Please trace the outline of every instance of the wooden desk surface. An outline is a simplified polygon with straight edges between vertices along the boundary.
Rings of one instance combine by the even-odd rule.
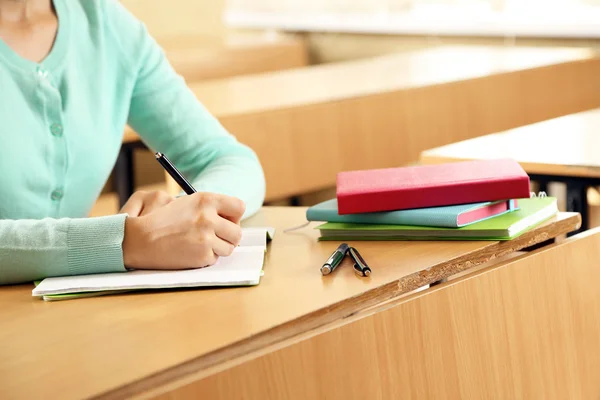
[[[425,151],[421,155],[421,162],[426,163],[438,163],[479,159],[502,158],[513,158],[519,162],[527,172],[548,175],[557,175],[600,178],[600,109],[595,109],[529,125],[456,143]]]
[[[427,284],[495,258],[576,229],[580,223],[579,214],[563,213],[512,242],[360,242],[355,245],[374,269],[370,279],[356,277],[347,262],[330,276],[322,277],[318,270],[337,244],[316,242],[317,232],[311,228],[284,234],[283,229],[303,222],[305,208],[269,208],[249,220],[247,225],[275,227],[278,231],[268,249],[262,282],[257,287],[210,290],[191,290],[121,295],[48,303],[31,297],[31,285],[0,288],[0,375],[0,398],[41,398],[56,392],[62,399],[90,397],[121,398],[182,383],[189,377],[207,376],[264,348],[367,309]]]

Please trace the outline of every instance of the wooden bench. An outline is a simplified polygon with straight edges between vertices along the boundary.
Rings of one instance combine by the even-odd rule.
[[[518,161],[532,179],[538,182],[542,191],[547,191],[548,182],[561,182],[567,185],[567,210],[582,213],[582,230],[588,229],[589,218],[587,192],[590,187],[600,185],[600,108],[537,123],[428,150],[421,153],[420,162],[426,164],[497,158],[512,158]]]
[[[263,165],[267,179],[267,201],[276,200],[334,186],[336,173],[342,170],[398,166],[417,161],[422,150],[600,106],[600,59],[597,52],[589,49],[450,46],[347,62],[316,66],[255,76],[239,77],[190,85],[204,105],[241,141],[256,151]],[[127,130],[124,137],[133,141],[136,134]]]

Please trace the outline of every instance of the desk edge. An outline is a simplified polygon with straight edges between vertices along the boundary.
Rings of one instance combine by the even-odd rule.
[[[315,311],[225,347],[192,359],[180,364],[103,393],[93,398],[98,399],[116,399],[136,397],[146,398],[156,396],[195,380],[203,379],[220,371],[219,365],[226,364],[230,367],[241,363],[240,359],[254,358],[252,354],[259,353],[264,347],[274,347],[281,343],[371,308],[382,302],[401,296],[425,285],[433,283],[491,260],[546,241],[578,229],[581,224],[581,216],[577,213],[561,213],[564,219],[550,221],[533,229],[510,241],[491,242],[486,246],[478,250],[436,265],[426,270],[408,275],[366,292]]]

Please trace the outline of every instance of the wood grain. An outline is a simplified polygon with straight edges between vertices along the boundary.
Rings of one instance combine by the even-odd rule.
[[[336,247],[336,243],[316,242],[317,232],[311,228],[283,234],[283,229],[303,223],[306,208],[265,208],[245,224],[255,226],[274,226],[278,231],[266,254],[265,275],[258,286],[249,288],[225,288],[217,290],[179,290],[132,294],[49,303],[31,297],[32,285],[0,288],[0,319],[11,323],[0,325],[0,375],[3,383],[0,387],[0,398],[37,398],[59,390],[63,399],[88,397],[121,398],[178,385],[224,368],[229,360],[237,360],[254,352],[388,301],[434,280],[547,238],[577,229],[580,219],[578,214],[561,213],[556,218],[511,242],[353,242],[373,268],[373,275],[368,279],[361,279],[354,274],[348,260],[332,275],[322,278],[318,269]]]
[[[306,399],[310,398],[345,399],[353,398],[406,399],[594,399],[600,396],[600,294],[597,288],[600,272],[596,263],[600,257],[600,230],[595,229],[562,243],[488,268],[450,283],[439,286],[319,329],[310,335],[291,339],[285,345],[261,353],[255,358],[154,399],[191,399],[200,396],[213,399]]]
[[[267,179],[267,202],[334,186],[336,173],[344,170],[401,166],[418,160],[420,152],[427,149],[600,106],[600,59],[595,51],[583,49],[473,47],[444,47],[378,57],[370,59],[316,66],[249,77],[240,77],[191,85],[192,89],[204,104],[238,140],[250,146],[259,156]],[[132,138],[133,132],[126,132],[126,138]]]
[[[528,173],[537,174],[600,178],[600,134],[600,108],[588,111],[569,115],[521,127],[428,150],[421,153],[420,161],[426,164],[496,158],[512,158],[518,161]]]

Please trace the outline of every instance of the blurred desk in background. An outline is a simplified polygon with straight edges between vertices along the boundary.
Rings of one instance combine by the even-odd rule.
[[[549,182],[565,182],[567,190],[567,210],[577,212],[582,215],[581,231],[589,228],[589,212],[587,194],[589,187],[600,186],[600,108],[524,126],[507,131],[488,135],[421,152],[420,163],[429,164],[472,160],[477,159],[512,158],[519,162],[531,179],[539,183],[539,191],[546,191]]]
[[[226,38],[217,44],[192,36],[188,36],[161,41],[167,57],[175,70],[185,78],[188,83],[251,74],[277,71],[294,68],[303,67],[309,64],[308,44],[301,38],[289,35],[239,35]]]
[[[450,46],[355,61],[314,66],[285,71],[190,84],[200,101],[241,141],[256,151],[265,170],[267,181],[267,202],[335,186],[336,172],[344,170],[401,166],[418,160],[422,150],[600,106],[600,56],[591,49],[457,46]],[[136,135],[128,130],[124,136],[130,141]],[[121,193],[122,200],[130,193]]]

